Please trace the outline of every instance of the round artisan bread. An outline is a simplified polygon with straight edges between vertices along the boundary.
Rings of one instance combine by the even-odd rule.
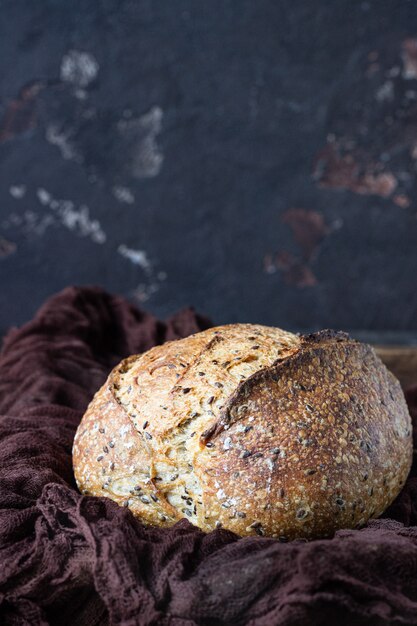
[[[184,517],[206,531],[222,526],[242,535],[264,535],[286,539],[330,536],[336,529],[359,527],[371,517],[379,516],[398,494],[410,470],[412,453],[411,421],[400,385],[369,346],[350,339],[346,334],[327,331],[302,337],[274,328],[245,324],[235,324],[214,328],[152,349],[143,354],[129,357],[113,370],[104,386],[95,396],[81,422],[74,441],[73,455],[75,476],[81,493],[112,498],[146,523],[167,527]]]

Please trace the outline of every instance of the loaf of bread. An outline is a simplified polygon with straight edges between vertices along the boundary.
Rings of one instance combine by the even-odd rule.
[[[108,497],[128,508],[146,524],[168,527],[184,517],[207,532],[221,526],[241,535],[266,535],[283,540],[331,536],[336,529],[360,527],[370,518],[379,516],[398,494],[410,470],[412,453],[411,421],[400,385],[369,346],[350,339],[346,334],[327,331],[301,337],[275,328],[245,324],[236,324],[213,328],[181,340],[170,342],[120,362],[95,396],[81,422],[74,441],[73,454],[75,476],[81,493]]]

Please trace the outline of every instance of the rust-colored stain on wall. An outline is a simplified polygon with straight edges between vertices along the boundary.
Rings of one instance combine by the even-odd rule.
[[[319,153],[316,158],[313,169],[313,176],[320,186],[325,188],[346,189],[359,194],[367,195],[372,194],[387,198],[394,192],[397,186],[397,178],[389,171],[382,171],[382,164],[368,161],[364,157],[362,163],[355,159],[355,155],[344,148],[340,142],[333,142],[325,146]]]
[[[290,228],[292,237],[300,252],[298,255],[284,249],[274,254],[267,254],[264,259],[264,272],[272,274],[280,270],[286,283],[299,287],[314,287],[318,282],[311,265],[317,255],[322,241],[332,230],[325,222],[323,215],[317,211],[300,208],[290,208],[281,215],[281,222]]]
[[[417,180],[415,164],[417,157],[417,93],[414,82],[417,78],[417,38],[405,38],[391,54],[384,55],[382,50],[372,50],[367,57],[368,64],[354,92],[347,95],[345,103],[333,120],[334,131],[328,135],[326,145],[319,150],[313,162],[312,173],[313,179],[320,188],[347,190],[359,195],[372,195],[391,200],[395,206],[402,208],[415,207],[412,199],[417,191]]]
[[[12,254],[16,251],[17,247],[15,243],[4,238],[5,237],[0,237],[0,258],[4,258],[11,255]]]
[[[46,85],[40,81],[32,81],[23,87],[16,98],[12,99],[8,104],[4,113],[3,117],[0,122],[0,143],[13,139],[15,136],[34,128],[37,120],[36,103],[36,99],[39,93]]]

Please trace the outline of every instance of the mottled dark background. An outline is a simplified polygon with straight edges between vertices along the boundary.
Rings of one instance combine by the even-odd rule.
[[[410,0],[327,1],[323,0],[181,0],[156,2],[149,0],[0,0],[0,331],[28,319],[47,296],[69,284],[97,284],[131,298],[162,317],[189,303],[221,323],[235,321],[261,322],[301,330],[327,326],[385,333],[417,333],[417,2]]]

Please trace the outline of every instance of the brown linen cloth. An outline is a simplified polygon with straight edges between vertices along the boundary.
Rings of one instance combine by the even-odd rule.
[[[32,322],[7,334],[0,360],[0,625],[88,625],[121,624],[125,626],[260,625],[417,625],[417,467],[416,463],[401,494],[382,519],[371,522],[361,531],[340,531],[330,540],[284,543],[261,537],[240,539],[224,529],[205,534],[184,520],[168,530],[143,527],[130,513],[107,499],[81,496],[75,488],[71,460],[72,438],[85,408],[111,368],[125,355],[140,352],[166,340],[182,337],[207,327],[210,323],[190,310],[180,312],[164,323],[99,289],[89,288],[69,288],[47,302]],[[417,389],[406,394],[413,417],[417,421]]]

